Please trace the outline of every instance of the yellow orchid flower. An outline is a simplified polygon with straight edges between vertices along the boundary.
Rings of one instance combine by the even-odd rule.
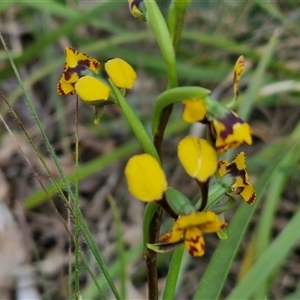
[[[208,95],[203,99],[187,99],[183,101],[183,110],[182,119],[188,123],[201,122],[210,125],[209,130],[211,137],[215,142],[215,146],[218,152],[222,153],[233,147],[236,147],[244,143],[251,145],[252,143],[252,131],[248,123],[244,122],[236,113],[227,108],[230,107],[236,102],[238,96],[239,84],[240,80],[245,68],[245,60],[243,56],[240,56],[236,62],[234,69],[234,97],[232,101],[224,106],[212,98]]]
[[[61,77],[57,85],[57,91],[59,95],[73,94],[76,92],[81,99],[88,104],[96,106],[100,102],[104,100],[108,100],[110,95],[110,89],[109,84],[97,77],[98,68],[100,67],[100,62],[93,58],[70,47],[65,48],[66,59],[65,66]],[[133,68],[125,61],[119,58],[113,58],[104,63],[104,68],[107,75],[118,88],[124,88],[128,89],[132,88],[136,78],[136,74]],[[89,70],[91,74],[87,73]]]
[[[251,146],[252,142],[252,131],[248,123],[244,122],[235,112],[229,110],[224,107],[219,107],[219,111],[217,111],[213,116],[211,112],[211,122],[212,135],[215,139],[215,145],[218,152],[222,153],[226,151],[230,148],[239,146],[241,144],[245,143]],[[191,123],[198,122],[206,123],[210,122],[206,119],[207,111],[204,101],[198,99],[191,99],[183,101],[184,107],[182,117],[185,122]]]
[[[239,152],[236,156],[234,160],[230,163],[225,160],[221,160],[218,164],[218,171],[221,178],[227,174],[235,179],[234,183],[231,186],[231,192],[239,195],[250,205],[254,203],[256,199],[256,194],[252,184],[249,179],[248,174],[246,170],[246,157],[244,152]]]
[[[181,215],[174,223],[171,232],[167,233],[160,237],[161,241],[169,243],[176,243],[182,239],[188,252],[193,256],[200,256],[204,255],[205,251],[205,245],[203,236],[201,232],[210,233],[216,232],[227,226],[226,222],[220,221],[215,213],[211,211],[205,212],[193,212],[187,215]]]
[[[65,50],[66,60],[64,68],[63,73],[57,85],[57,91],[59,95],[74,94],[76,90],[74,85],[79,79],[82,75],[80,74],[84,71],[88,69],[95,72],[98,68],[100,66],[100,62],[95,59],[70,47],[67,47]]]

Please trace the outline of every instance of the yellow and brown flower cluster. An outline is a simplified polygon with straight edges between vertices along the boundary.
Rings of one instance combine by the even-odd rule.
[[[249,204],[253,204],[256,198],[255,192],[249,178],[246,169],[244,152],[240,152],[231,163],[225,160],[218,161],[217,154],[223,153],[229,149],[244,144],[252,145],[252,132],[249,124],[245,122],[233,111],[212,99],[202,99],[192,98],[183,101],[183,120],[190,123],[201,122],[207,124],[210,140],[202,139],[191,136],[184,137],[178,144],[178,157],[181,164],[188,175],[195,179],[201,189],[201,201],[200,208],[196,209],[184,195],[168,186],[166,176],[159,161],[148,154],[135,155],[129,160],[125,169],[125,173],[130,193],[139,200],[146,202],[156,201],[175,219],[171,231],[161,236],[160,243],[148,245],[151,249],[161,252],[165,245],[176,246],[182,241],[191,256],[202,256],[205,252],[203,233],[210,233],[217,232],[226,227],[227,223],[219,219],[214,211],[206,209],[209,192],[209,180],[215,173],[220,180],[227,188],[226,193],[231,194],[238,194]],[[243,71],[244,63],[243,57],[240,57],[235,67],[234,83],[235,99],[238,93],[238,82]]]
[[[219,219],[217,214],[211,209],[207,210],[207,204],[209,200],[209,181],[216,174],[216,184],[222,183],[223,195],[238,194],[249,204],[253,204],[256,198],[255,192],[247,174],[244,152],[240,152],[231,163],[225,160],[218,161],[217,155],[244,143],[251,145],[252,141],[250,125],[240,118],[237,114],[207,95],[204,99],[192,98],[183,101],[183,120],[189,123],[200,122],[206,123],[210,139],[203,139],[191,136],[184,137],[178,144],[178,158],[186,173],[196,181],[201,191],[201,202],[199,208],[195,208],[191,201],[178,191],[168,186],[167,177],[159,161],[154,157],[146,153],[132,156],[126,165],[125,174],[130,193],[139,200],[145,202],[158,202],[175,221],[170,232],[163,235],[160,239],[162,243],[153,244],[152,248],[158,248],[164,245],[176,245],[183,242],[189,253],[193,256],[202,256],[205,251],[203,233],[210,233],[217,232],[226,227],[227,223]],[[114,101],[114,97],[111,91],[111,87],[115,86],[123,92],[127,89],[131,89],[136,79],[136,74],[132,67],[125,61],[119,58],[114,58],[101,62],[67,46],[65,51],[66,59],[63,73],[57,85],[57,91],[59,95],[77,94],[81,100],[88,104],[96,107],[101,106],[108,100]],[[238,85],[244,66],[244,61],[242,56],[235,65],[234,86],[235,101],[238,94]],[[129,1],[132,12],[137,18],[141,17],[142,1]]]
[[[65,48],[66,60],[63,73],[57,85],[57,91],[59,95],[73,94],[76,93],[82,101],[90,105],[96,106],[99,102],[108,100],[110,96],[110,88],[108,80],[109,78],[115,86],[122,89],[131,89],[136,79],[136,74],[133,68],[125,61],[119,58],[110,59],[103,63],[101,63],[95,59],[70,47]],[[101,76],[103,72],[104,76]]]

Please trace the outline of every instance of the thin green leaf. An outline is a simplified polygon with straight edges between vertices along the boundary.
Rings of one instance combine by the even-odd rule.
[[[147,21],[152,29],[154,33],[157,42],[167,67],[168,85],[169,89],[177,86],[177,79],[176,64],[175,53],[172,40],[170,36],[168,28],[159,8],[158,8],[157,4],[155,0],[145,0],[145,5],[147,10],[146,17]]]
[[[243,102],[238,109],[238,113],[241,118],[245,120],[248,120],[250,114],[257,94],[259,89],[262,85],[264,81],[264,77],[268,66],[274,53],[275,47],[278,41],[279,35],[279,31],[275,31],[269,42],[265,52],[260,61],[253,75],[252,79],[249,84],[249,86],[243,98]]]
[[[120,214],[116,205],[116,202],[114,198],[110,195],[109,194],[108,199],[113,215],[116,234],[117,247],[118,251],[118,259],[120,263],[120,270],[119,274],[120,274],[121,289],[120,293],[121,299],[127,299],[126,285],[128,276],[127,275],[126,268],[126,264],[127,262],[125,256],[125,246],[122,237],[122,229],[121,231],[122,226],[121,221]]]
[[[173,42],[174,49],[178,49],[177,48],[181,35],[185,16],[185,12],[187,7],[191,1],[192,0],[181,0],[183,1],[172,0],[170,4],[168,13],[167,22],[168,27],[171,39]]]
[[[227,298],[228,299],[246,299],[250,297],[255,293],[273,272],[280,266],[291,251],[294,246],[298,241],[300,237],[299,222],[300,224],[300,210],[299,208],[293,217],[286,226],[272,243],[266,250],[258,259],[253,266],[238,285],[235,287]]]
[[[170,268],[169,268],[164,290],[163,295],[163,300],[175,299],[175,293],[177,285],[177,282],[181,265],[181,263],[185,249],[184,245],[180,246],[174,250],[170,264]]]

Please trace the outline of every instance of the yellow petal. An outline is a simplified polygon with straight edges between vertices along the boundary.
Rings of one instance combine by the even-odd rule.
[[[145,202],[150,202],[154,201],[161,200],[165,191],[167,188],[167,182],[165,174],[161,167],[159,163],[155,158],[148,154],[134,155],[128,162],[125,169],[125,176],[127,180],[128,188],[131,194],[138,199]]]
[[[218,216],[215,213],[214,219],[205,223],[204,223],[199,226],[200,230],[207,233],[211,233],[219,231],[224,228],[226,227],[227,223],[223,221],[219,220]]]
[[[238,188],[243,187],[247,184],[244,179],[244,177],[243,179],[245,172],[244,174],[238,175],[235,176],[235,181],[232,185],[233,190],[234,189]],[[231,173],[230,171],[229,173]]]
[[[73,85],[69,83],[64,81],[63,78],[61,78],[57,85],[57,93],[60,95],[65,95],[71,93],[72,95],[75,91],[75,89]]]
[[[100,63],[95,59],[70,47],[68,47],[65,49],[66,59],[66,64],[65,68],[74,68],[79,64],[85,65],[88,68],[94,71],[96,71]]]
[[[251,129],[248,123],[243,122],[235,113],[230,111],[222,118],[218,119],[214,118],[213,121],[214,128],[216,132],[216,147],[219,152],[223,153],[230,148],[238,146],[243,143],[246,143],[251,146],[252,142]]]
[[[206,211],[208,212],[193,212],[189,214],[185,215],[181,215],[175,222],[173,226],[174,231],[178,230],[182,230],[188,228],[192,226],[199,226],[207,222],[211,222],[215,220],[216,216],[215,212],[210,211]]]
[[[84,101],[86,101],[107,100],[109,96],[110,90],[108,86],[101,81],[96,78],[92,76],[84,76],[79,79],[77,83],[75,83],[75,88],[76,92],[80,98]]]
[[[239,194],[247,203],[251,205],[255,202],[256,198],[256,194],[254,189],[251,183],[248,185],[244,186]]]
[[[190,99],[183,101],[183,106],[184,104],[182,118],[185,122],[192,123],[200,121],[204,119],[207,113],[207,110],[205,105],[203,101],[200,99],[192,98],[194,99]]]
[[[131,89],[135,81],[136,77],[136,73],[129,63],[119,58],[109,59],[105,64],[105,70],[108,76],[117,87],[122,88]]]
[[[242,152],[239,152],[236,156],[233,162],[236,163],[237,168],[240,170],[245,170],[246,168],[246,163],[245,165],[246,158],[245,154],[242,150]]]
[[[224,176],[228,171],[227,172],[226,166],[228,165],[228,161],[224,160],[220,160],[218,163],[218,170],[220,177]]]
[[[195,257],[202,256],[204,255],[205,245],[203,237],[200,230],[196,227],[191,227],[185,231],[184,238],[184,243],[187,250],[191,255]]]
[[[187,136],[179,142],[178,149],[178,156],[181,163],[187,173],[192,177],[202,182],[206,181],[213,175],[216,170],[217,166],[217,157],[216,153],[214,149],[206,140],[202,139],[198,139],[191,136]]]
[[[160,237],[159,240],[162,241],[172,243],[179,241],[182,237],[183,233],[183,230],[179,229],[180,230],[175,230],[171,229],[173,230],[169,233],[167,233]]]
[[[218,164],[218,170],[221,177],[228,173],[234,180],[234,182],[231,186],[232,193],[238,194],[250,205],[254,203],[256,199],[256,194],[252,184],[251,183],[248,174],[246,170],[246,157],[244,152],[239,152],[236,156],[234,160],[230,163],[226,161],[220,161]]]

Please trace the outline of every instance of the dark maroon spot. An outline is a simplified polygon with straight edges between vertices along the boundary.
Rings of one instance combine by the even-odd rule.
[[[199,237],[197,236],[196,238],[186,239],[186,240],[195,244],[199,242]]]
[[[135,5],[139,10],[140,3],[144,0],[133,0],[130,6],[131,7],[131,11]]]
[[[238,123],[242,124],[245,122],[231,112],[230,111],[222,118],[218,119],[218,121],[224,125],[225,129],[220,133],[220,137],[224,140],[231,134],[233,134],[233,126]]]
[[[243,181],[243,185],[248,185],[247,181],[246,180],[246,172],[243,168],[243,170],[239,170],[237,167],[236,163],[233,162],[229,164],[226,167],[227,172],[231,174],[234,178],[241,177]]]
[[[253,191],[253,192],[250,198],[247,202],[247,203],[251,205],[252,204],[253,204],[256,198],[256,194],[254,190]]]
[[[193,246],[192,245],[189,249],[189,253],[193,256],[195,256],[195,254],[197,254],[199,252],[197,248]]]
[[[205,249],[205,244],[203,243],[201,243],[201,247],[204,252]]]
[[[61,83],[59,83],[58,82],[57,87],[58,94],[63,95],[65,95],[65,93],[61,87]]]

